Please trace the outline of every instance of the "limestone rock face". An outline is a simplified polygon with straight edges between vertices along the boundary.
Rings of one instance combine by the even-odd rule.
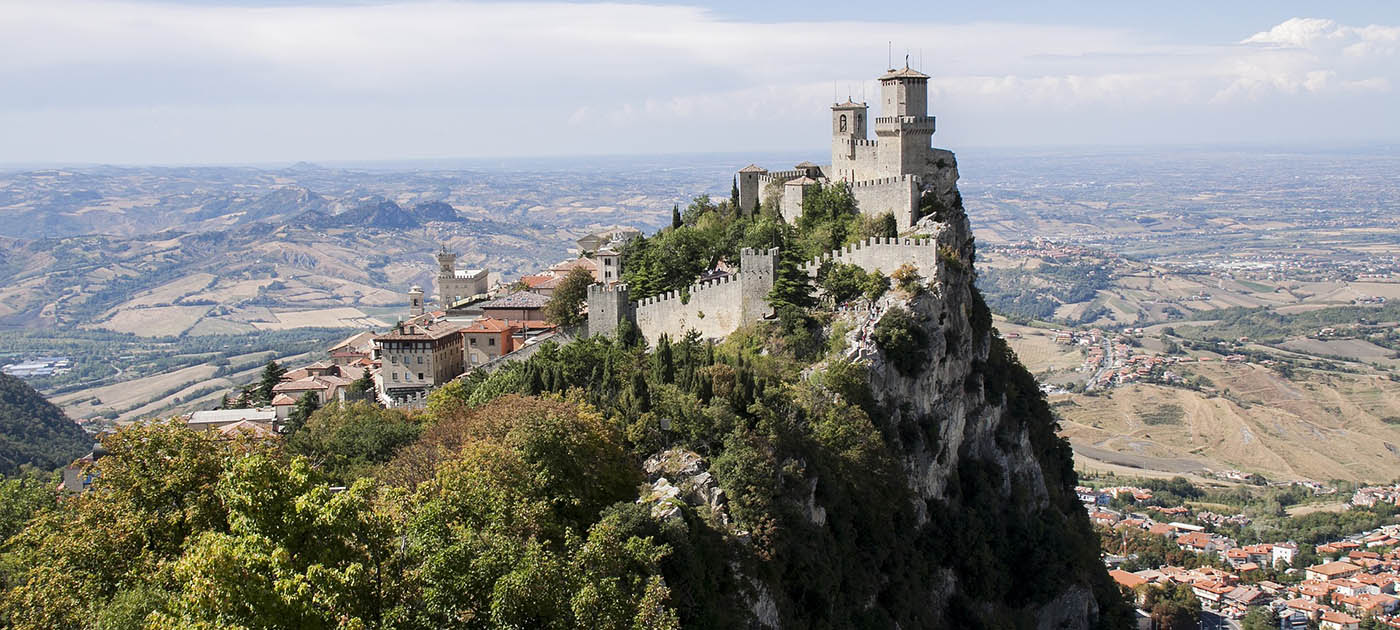
[[[901,620],[893,627],[1001,627],[1083,629],[1103,627],[1109,605],[1121,612],[1116,591],[1098,559],[1096,538],[1073,492],[1074,478],[1067,445],[1056,436],[1054,420],[1035,382],[993,332],[990,314],[974,287],[974,241],[957,187],[957,165],[951,153],[935,151],[943,165],[924,184],[925,205],[937,210],[922,220],[914,231],[933,237],[939,249],[936,269],[920,269],[925,287],[916,296],[895,292],[869,308],[837,315],[848,323],[846,358],[865,368],[877,412],[869,414],[897,459],[913,515],[911,523],[893,536],[921,542],[909,544],[910,563],[919,564],[916,581],[898,585],[906,608],[910,591],[923,610],[914,614],[886,607],[882,594],[864,603],[877,618]],[[910,348],[880,348],[873,335],[879,321],[895,309],[907,311],[927,341],[916,369],[894,356]],[[849,519],[823,503],[825,479],[810,477],[790,508],[802,524],[839,541],[842,533],[833,529]],[[778,618],[772,616],[771,598],[784,584],[768,583],[762,602],[750,596],[750,610],[768,612],[753,627],[780,628],[794,602],[777,598]],[[823,567],[849,577],[851,567]]]
[[[681,519],[683,506],[704,507],[717,525],[726,526],[731,523],[724,491],[708,470],[708,464],[695,452],[681,449],[668,449],[650,457],[642,464],[650,489],[639,497],[638,503],[651,504],[652,516],[661,520]]]

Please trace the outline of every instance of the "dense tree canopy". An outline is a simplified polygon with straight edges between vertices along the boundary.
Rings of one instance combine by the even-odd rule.
[[[23,466],[30,466],[45,471],[50,471],[67,464],[87,453],[94,441],[57,407],[51,403],[21,379],[5,374],[0,374],[0,475],[14,474]]]

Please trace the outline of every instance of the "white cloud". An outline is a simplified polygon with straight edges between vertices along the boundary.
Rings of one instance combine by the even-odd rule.
[[[1238,41],[1214,46],[1172,44],[1146,33],[1119,29],[998,23],[946,24],[851,21],[752,23],[720,19],[701,7],[628,4],[517,4],[420,1],[334,6],[188,6],[140,0],[0,0],[0,127],[14,132],[0,148],[0,161],[32,159],[121,159],[132,146],[146,148],[131,161],[191,153],[188,146],[163,149],[148,138],[184,139],[214,160],[576,152],[820,146],[819,134],[833,90],[877,101],[873,77],[884,67],[884,41],[908,47],[912,61],[933,75],[934,111],[955,119],[942,127],[958,139],[1023,138],[1028,142],[1100,141],[1105,118],[1125,121],[1107,136],[1148,141],[1180,138],[1181,132],[1153,120],[1194,118],[1198,127],[1224,114],[1265,123],[1316,100],[1333,106],[1395,104],[1400,26],[1347,26],[1326,19],[1294,18]],[[338,141],[335,155],[324,156],[325,137],[364,136],[363,150]],[[262,150],[226,130],[268,129]],[[182,122],[181,135],[169,135],[157,111]],[[1017,123],[1056,116],[1056,125]],[[423,136],[393,141],[389,131]]]

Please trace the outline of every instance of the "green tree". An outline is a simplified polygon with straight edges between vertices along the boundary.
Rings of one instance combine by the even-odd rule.
[[[1271,607],[1267,606],[1257,606],[1249,609],[1242,621],[1242,626],[1243,630],[1276,630],[1279,626],[1279,620],[1277,615]]]
[[[347,403],[333,402],[309,415],[309,419],[294,433],[287,438],[286,447],[289,452],[306,457],[312,464],[333,480],[343,485],[370,474],[374,467],[389,461],[399,449],[413,442],[421,432],[420,424],[401,410],[384,408],[362,401]]]
[[[730,200],[731,202],[731,208],[737,217],[740,213],[740,198],[739,189],[737,185],[737,176],[735,176],[732,181],[731,196]]]
[[[672,229],[678,229],[683,226],[681,214],[678,205],[679,204],[673,204],[671,216],[671,225]]]
[[[306,392],[298,399],[287,419],[284,429],[285,433],[292,435],[296,434],[320,406],[318,393],[312,392]]]
[[[815,304],[810,278],[806,270],[802,268],[804,261],[795,247],[783,247],[780,252],[774,275],[774,284],[768,296],[770,304],[776,309],[786,305],[801,309],[809,308]]]
[[[588,288],[594,283],[593,275],[584,269],[574,268],[560,281],[544,309],[544,315],[550,321],[564,327],[574,326],[583,321],[582,310],[586,304]]]
[[[361,374],[350,386],[350,391],[362,394],[367,394],[375,391],[375,385],[370,369],[366,367]]]
[[[265,366],[261,373],[259,382],[254,392],[255,398],[251,401],[253,405],[266,405],[270,403],[273,397],[275,386],[279,384],[287,370],[274,360],[270,360]]]

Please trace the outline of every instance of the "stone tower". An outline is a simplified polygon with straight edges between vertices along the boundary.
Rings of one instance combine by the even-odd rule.
[[[758,321],[770,315],[772,311],[767,297],[773,286],[779,253],[779,249],[758,250],[744,247],[741,251],[740,270],[741,294],[741,323],[748,323]]]
[[[410,317],[416,317],[421,315],[425,312],[424,299],[424,293],[420,286],[415,285],[411,287],[408,293],[410,312]]]
[[[833,104],[832,109],[832,154],[833,178],[851,180],[862,178],[866,175],[857,172],[857,161],[862,145],[868,145],[868,105],[864,103],[857,103],[848,99],[848,102]]]
[[[761,186],[761,178],[769,172],[767,170],[751,163],[750,165],[740,170],[737,175],[737,184],[739,188],[739,202],[740,208],[744,213],[752,214],[760,202]]]
[[[622,319],[633,319],[632,306],[629,297],[629,291],[626,284],[621,283],[610,286],[595,284],[589,286],[587,295],[588,309],[588,336],[601,335],[612,337]]]
[[[907,64],[903,69],[891,70],[880,77],[881,89],[881,116],[875,119],[875,131],[878,138],[878,167],[881,177],[895,177],[908,174],[921,175],[927,170],[931,148],[931,137],[935,130],[935,119],[928,115],[928,103],[927,99],[928,75],[909,68]]]
[[[455,277],[455,269],[456,253],[448,252],[444,246],[436,256],[439,266],[439,278],[451,278]]]

